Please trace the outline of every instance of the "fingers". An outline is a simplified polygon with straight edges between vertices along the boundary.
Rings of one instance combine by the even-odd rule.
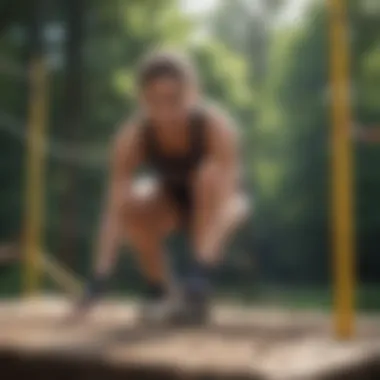
[[[65,326],[68,326],[80,323],[86,320],[93,308],[93,305],[89,303],[79,303],[81,304],[77,304],[72,308],[70,310],[63,318],[60,323]]]

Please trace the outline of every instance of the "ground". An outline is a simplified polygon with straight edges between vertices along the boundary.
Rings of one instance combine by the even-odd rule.
[[[144,378],[149,379],[244,379],[272,380],[319,379],[354,379],[363,380],[380,378],[380,327],[378,316],[359,316],[356,337],[348,342],[339,342],[331,335],[332,318],[328,313],[302,312],[289,310],[244,308],[233,305],[220,305],[215,308],[213,320],[209,327],[187,329],[149,328],[138,325],[135,320],[136,304],[118,300],[103,302],[85,323],[67,324],[63,322],[69,306],[66,300],[54,298],[42,298],[22,301],[8,301],[0,303],[0,373],[5,373],[16,379],[51,377],[54,370],[54,378],[75,380],[82,379]]]

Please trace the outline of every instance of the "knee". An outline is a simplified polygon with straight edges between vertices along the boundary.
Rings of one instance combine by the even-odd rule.
[[[140,227],[147,222],[147,207],[149,210],[149,200],[153,191],[155,190],[154,185],[147,179],[143,178],[135,181],[128,194],[126,194],[123,204],[122,215],[123,220],[127,227],[133,227],[138,226]]]
[[[144,217],[143,209],[144,208],[140,207],[139,200],[132,196],[128,196],[125,200],[123,206],[122,213],[122,219],[124,227],[126,228],[128,233],[142,228]]]
[[[221,173],[217,165],[211,163],[207,163],[200,168],[196,173],[194,181],[195,191],[199,190],[200,191],[209,190],[217,188]]]
[[[145,249],[146,245],[150,243],[151,233],[147,224],[146,218],[144,216],[144,211],[134,199],[130,199],[125,202],[123,213],[122,223],[125,237],[127,242],[130,246],[136,250],[136,253],[140,253],[140,251]]]
[[[223,215],[220,216],[223,218],[229,219],[233,221],[232,223],[244,223],[252,213],[253,209],[252,204],[249,198],[246,194],[238,193],[233,196],[231,196],[229,200],[225,203],[223,210]]]

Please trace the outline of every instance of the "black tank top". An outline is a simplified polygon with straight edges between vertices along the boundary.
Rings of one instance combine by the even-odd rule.
[[[198,166],[205,154],[206,146],[206,115],[204,110],[198,108],[191,111],[188,124],[190,140],[189,148],[187,152],[183,154],[166,154],[159,145],[155,132],[153,124],[150,120],[143,121],[143,141],[145,153],[145,158],[147,165],[157,173],[166,185],[176,188],[182,188],[189,185],[191,175]]]

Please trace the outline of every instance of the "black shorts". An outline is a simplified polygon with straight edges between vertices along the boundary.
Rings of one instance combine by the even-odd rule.
[[[173,202],[176,206],[179,213],[181,223],[182,227],[188,227],[189,225],[193,208],[192,196],[191,187],[188,183],[182,183],[176,184],[165,181],[163,181],[163,186],[165,193]]]

